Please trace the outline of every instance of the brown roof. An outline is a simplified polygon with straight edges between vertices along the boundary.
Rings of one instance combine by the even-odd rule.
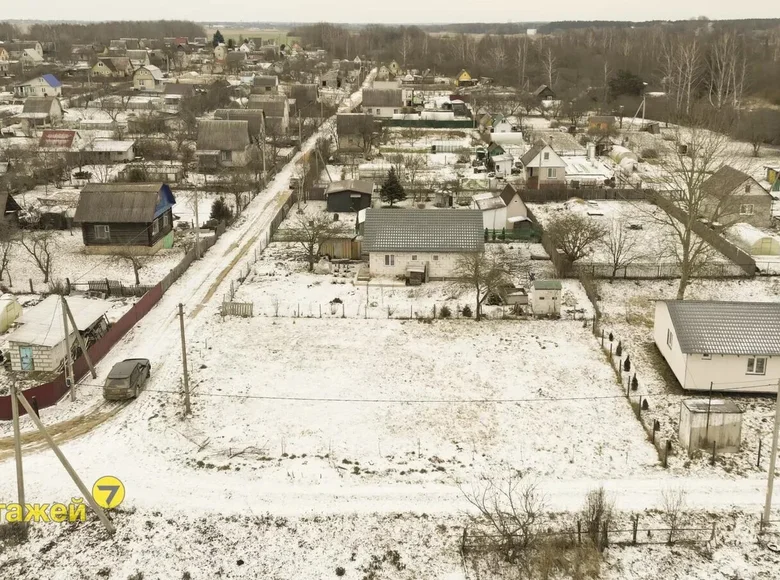
[[[332,182],[327,188],[325,192],[326,196],[345,191],[359,192],[365,194],[372,195],[374,185],[373,181],[367,180],[346,180],[344,181],[340,181]]]
[[[283,117],[287,108],[289,115],[288,102],[287,96],[282,95],[249,95],[247,109],[262,109],[265,113],[266,117]]]
[[[76,134],[76,130],[63,130],[47,129],[42,132],[39,142],[39,147],[47,148],[68,149],[72,147]]]
[[[29,97],[24,101],[23,113],[45,113],[47,114],[51,112],[53,102],[57,100],[55,97]]]
[[[88,184],[82,190],[74,217],[74,222],[79,223],[99,222],[112,223],[146,223],[152,220],[159,200],[158,195],[164,184],[160,183],[146,183],[142,184]]]
[[[317,102],[318,94],[318,86],[315,84],[294,84],[289,87],[289,97],[296,99],[297,106],[302,110],[308,105]]]
[[[501,193],[500,196],[508,207],[514,197],[518,192],[511,184],[507,184]]]
[[[259,75],[254,78],[253,85],[256,87],[274,87],[278,86],[278,76],[269,76]]]
[[[362,96],[362,105],[369,107],[400,107],[403,103],[401,89],[372,89],[363,89]]]
[[[362,135],[365,131],[367,127],[373,128],[373,116],[361,113],[345,113],[337,115],[337,133],[340,135]]]
[[[249,123],[245,120],[200,120],[198,128],[197,150],[202,151],[244,151],[250,144]]]
[[[218,109],[214,115],[215,119],[226,120],[243,120],[248,122],[249,126],[249,131],[252,136],[256,136],[262,133],[264,125],[265,114],[263,109]]]
[[[727,165],[724,165],[702,184],[702,190],[705,195],[713,195],[715,196],[729,194],[744,184],[748,180],[756,181],[751,176],[741,171]],[[759,188],[761,187],[756,183]]]

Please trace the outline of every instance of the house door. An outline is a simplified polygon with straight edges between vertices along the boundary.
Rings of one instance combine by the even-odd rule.
[[[34,371],[33,354],[33,348],[30,346],[20,346],[19,349],[21,369],[23,371]]]

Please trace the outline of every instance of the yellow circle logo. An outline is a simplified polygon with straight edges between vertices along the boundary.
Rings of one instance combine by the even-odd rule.
[[[92,494],[95,501],[99,506],[105,509],[112,509],[117,507],[123,502],[125,495],[125,488],[122,482],[118,478],[111,476],[103,476],[96,481],[92,489]]]

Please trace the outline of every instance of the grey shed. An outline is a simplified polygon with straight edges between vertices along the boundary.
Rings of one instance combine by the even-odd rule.
[[[459,210],[449,209],[439,210],[397,209],[367,209],[364,225],[364,250],[370,252],[415,252],[464,253],[484,251],[484,237],[482,211],[476,210]]]

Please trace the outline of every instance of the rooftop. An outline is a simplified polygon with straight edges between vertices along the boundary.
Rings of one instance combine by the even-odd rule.
[[[64,340],[64,330],[60,296],[50,295],[37,305],[24,311],[17,321],[21,326],[7,337],[7,341],[44,346],[55,346]],[[111,302],[97,299],[92,299],[76,296],[70,296],[67,302],[79,330],[85,330],[104,315],[111,308]]]
[[[369,252],[387,251],[408,252],[480,252],[484,250],[484,237],[482,213],[478,210],[460,210],[450,209],[434,210],[402,209],[367,209],[364,226],[364,248]]]

